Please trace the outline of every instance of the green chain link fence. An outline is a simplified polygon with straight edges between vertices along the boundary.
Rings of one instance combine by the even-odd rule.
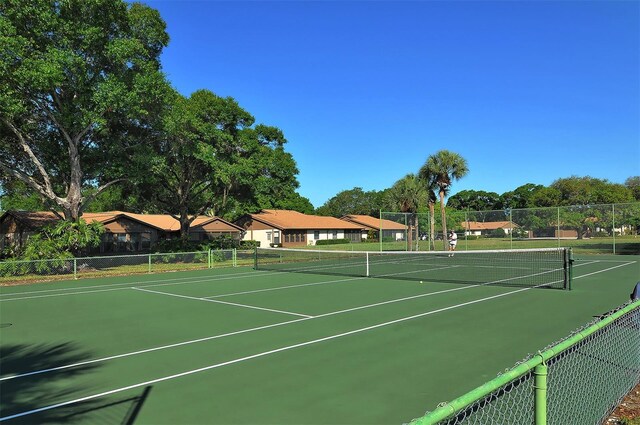
[[[522,362],[507,372],[451,402],[440,405],[437,409],[421,418],[411,421],[410,425],[468,425],[475,424],[490,425],[523,424],[549,425],[588,424],[600,425],[605,420],[626,394],[640,382],[640,299],[598,318],[559,343]]]
[[[190,270],[251,265],[253,260],[253,250],[247,251],[241,251],[234,249],[214,250],[193,252],[165,253],[116,256],[108,256],[26,261],[8,261],[0,262],[0,283],[8,283],[20,280],[49,280],[56,277],[67,278],[99,277],[143,273],[154,273],[168,271]]]
[[[621,204],[580,205],[571,206],[477,211],[458,211],[447,208],[446,215],[447,229],[458,232],[457,250],[539,248],[545,248],[565,246],[572,247],[578,254],[617,254],[640,255],[640,202]],[[447,248],[442,231],[442,219],[438,208],[433,217],[423,212],[414,214],[394,212],[380,212],[380,233],[384,235],[378,247],[370,250],[442,250]],[[401,230],[395,230],[399,225]]]

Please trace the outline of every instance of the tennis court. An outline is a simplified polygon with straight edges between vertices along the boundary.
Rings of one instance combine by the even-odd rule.
[[[527,355],[550,345],[586,322],[624,303],[640,274],[639,256],[577,256],[574,260],[572,290],[496,284],[472,277],[488,272],[479,268],[469,275],[459,266],[450,268],[449,278],[406,275],[400,265],[384,276],[368,277],[337,273],[338,262],[326,270],[299,270],[288,272],[244,267],[0,287],[1,420],[6,423],[269,424],[401,424],[434,409],[439,402],[450,400],[482,384]],[[485,261],[484,269],[500,268]]]

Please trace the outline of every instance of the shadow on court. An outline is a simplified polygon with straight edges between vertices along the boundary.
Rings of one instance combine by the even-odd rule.
[[[91,352],[82,350],[73,343],[59,344],[11,345],[0,346],[0,393],[0,418],[7,418],[27,412],[33,413],[6,420],[6,424],[48,424],[67,423],[121,424],[126,425],[133,424],[150,391],[150,387],[134,390],[126,395],[120,394],[40,411],[38,409],[66,401],[79,398],[88,393],[90,389],[74,384],[74,378],[94,372],[100,367],[96,364],[81,365],[61,370],[25,375],[34,371],[42,371],[66,365],[75,364],[94,358]],[[17,375],[16,378],[6,379]]]

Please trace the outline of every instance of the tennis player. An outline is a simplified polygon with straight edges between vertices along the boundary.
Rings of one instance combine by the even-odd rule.
[[[458,236],[454,230],[452,230],[450,234],[449,241],[449,251],[451,252],[449,255],[450,257],[454,255],[453,252],[456,248]]]

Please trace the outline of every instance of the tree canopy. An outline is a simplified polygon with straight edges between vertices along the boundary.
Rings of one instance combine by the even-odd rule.
[[[381,209],[385,211],[386,201],[385,191],[369,191],[365,192],[361,187],[354,187],[353,189],[341,191],[316,210],[316,214],[337,217],[341,217],[348,214],[356,214],[378,216]]]
[[[6,0],[0,4],[0,123],[0,170],[4,177],[19,180],[41,196],[50,207],[62,210],[66,219],[77,220],[87,202],[111,185],[127,177],[125,161],[135,155],[136,147],[145,136],[168,87],[160,68],[159,56],[169,40],[164,24],[157,11],[139,3],[129,4],[121,0],[71,0],[65,1],[37,0],[26,2],[19,0]],[[90,195],[87,188],[95,188]]]

